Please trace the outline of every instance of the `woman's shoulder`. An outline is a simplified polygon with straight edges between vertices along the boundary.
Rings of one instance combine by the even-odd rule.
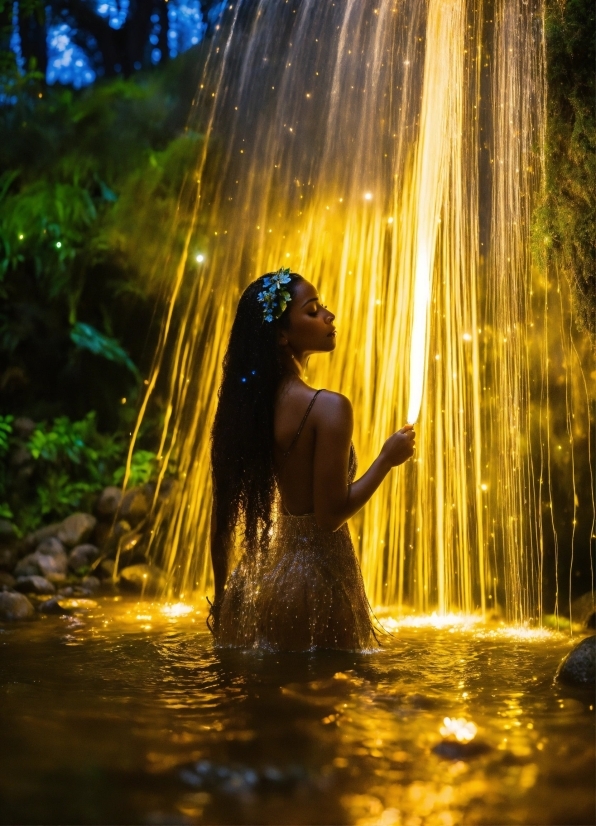
[[[348,424],[352,422],[353,414],[353,410],[351,402],[348,397],[340,393],[324,389],[318,393],[315,407],[318,419],[322,417],[328,422],[333,424],[344,423]]]

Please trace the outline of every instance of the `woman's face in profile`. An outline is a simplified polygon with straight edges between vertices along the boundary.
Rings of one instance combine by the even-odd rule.
[[[294,351],[304,354],[309,354],[319,352],[329,352],[335,349],[336,343],[336,329],[334,323],[335,315],[321,304],[318,290],[309,282],[305,280],[299,280],[294,288],[293,297],[288,310],[288,326],[282,329],[280,339],[281,343],[287,342]]]

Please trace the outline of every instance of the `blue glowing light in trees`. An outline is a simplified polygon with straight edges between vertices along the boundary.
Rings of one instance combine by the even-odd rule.
[[[85,50],[75,42],[75,29],[65,20],[48,24],[47,43],[48,59],[46,80],[50,84],[58,83],[81,88],[95,81],[97,74]],[[205,35],[208,24],[202,14],[200,0],[170,0],[167,7],[167,19],[168,31],[166,37],[169,56],[174,57],[199,43]],[[107,21],[112,28],[119,29],[125,24],[130,9],[130,0],[95,0],[95,12]],[[149,38],[151,63],[155,65],[161,61],[163,56],[159,47],[162,22],[159,15],[154,13],[150,19],[152,24]],[[18,2],[14,6],[11,47],[17,57],[17,64],[22,72],[25,68],[21,48],[18,24]],[[227,4],[227,0],[211,8],[208,17],[210,24],[219,16]],[[47,7],[47,20],[52,21],[52,9]],[[140,64],[135,64],[135,69],[141,68]]]

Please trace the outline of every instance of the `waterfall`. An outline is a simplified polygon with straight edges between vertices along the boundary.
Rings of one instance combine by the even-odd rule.
[[[169,349],[168,402],[160,451],[162,479],[172,456],[180,469],[177,493],[166,509],[156,513],[154,552],[178,593],[207,592],[210,580],[208,533],[210,515],[209,430],[216,406],[220,367],[237,301],[246,284],[261,274],[287,265],[314,283],[337,316],[338,346],[331,356],[312,357],[307,381],[349,395],[356,411],[354,439],[363,468],[419,403],[416,459],[394,472],[350,525],[371,603],[425,611],[490,611],[500,606],[514,622],[540,614],[541,534],[535,473],[528,448],[529,416],[528,328],[531,323],[530,214],[540,185],[544,116],[544,56],[541,0],[267,0],[239,0],[226,9],[209,48],[189,127],[204,136],[195,168],[189,172],[180,202],[182,243],[172,244],[171,293],[142,417]],[[184,306],[183,321],[175,330],[171,320],[177,302]]]

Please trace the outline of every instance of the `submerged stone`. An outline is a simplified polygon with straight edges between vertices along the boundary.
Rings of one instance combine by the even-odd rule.
[[[96,601],[85,598],[75,598],[61,597],[57,599],[57,601],[60,608],[67,612],[74,611],[88,611],[97,608],[98,604]]]
[[[120,573],[120,582],[121,586],[135,592],[150,595],[156,595],[162,593],[165,589],[167,584],[167,580],[164,572],[157,567],[149,564],[137,564],[122,569]]]
[[[592,635],[580,641],[567,655],[559,665],[556,675],[557,681],[572,685],[584,686],[593,686],[596,681],[596,636]]]
[[[433,747],[432,751],[440,757],[451,760],[465,760],[474,758],[485,754],[491,750],[491,746],[483,741],[475,739],[469,742],[460,742],[456,740],[445,739]]]
[[[61,615],[67,612],[60,607],[60,599],[57,597],[52,597],[39,603],[37,607],[38,612],[45,614],[50,614]]]
[[[0,620],[7,621],[12,621],[27,620],[32,618],[36,615],[33,606],[24,594],[5,591],[7,592],[0,592]]]

